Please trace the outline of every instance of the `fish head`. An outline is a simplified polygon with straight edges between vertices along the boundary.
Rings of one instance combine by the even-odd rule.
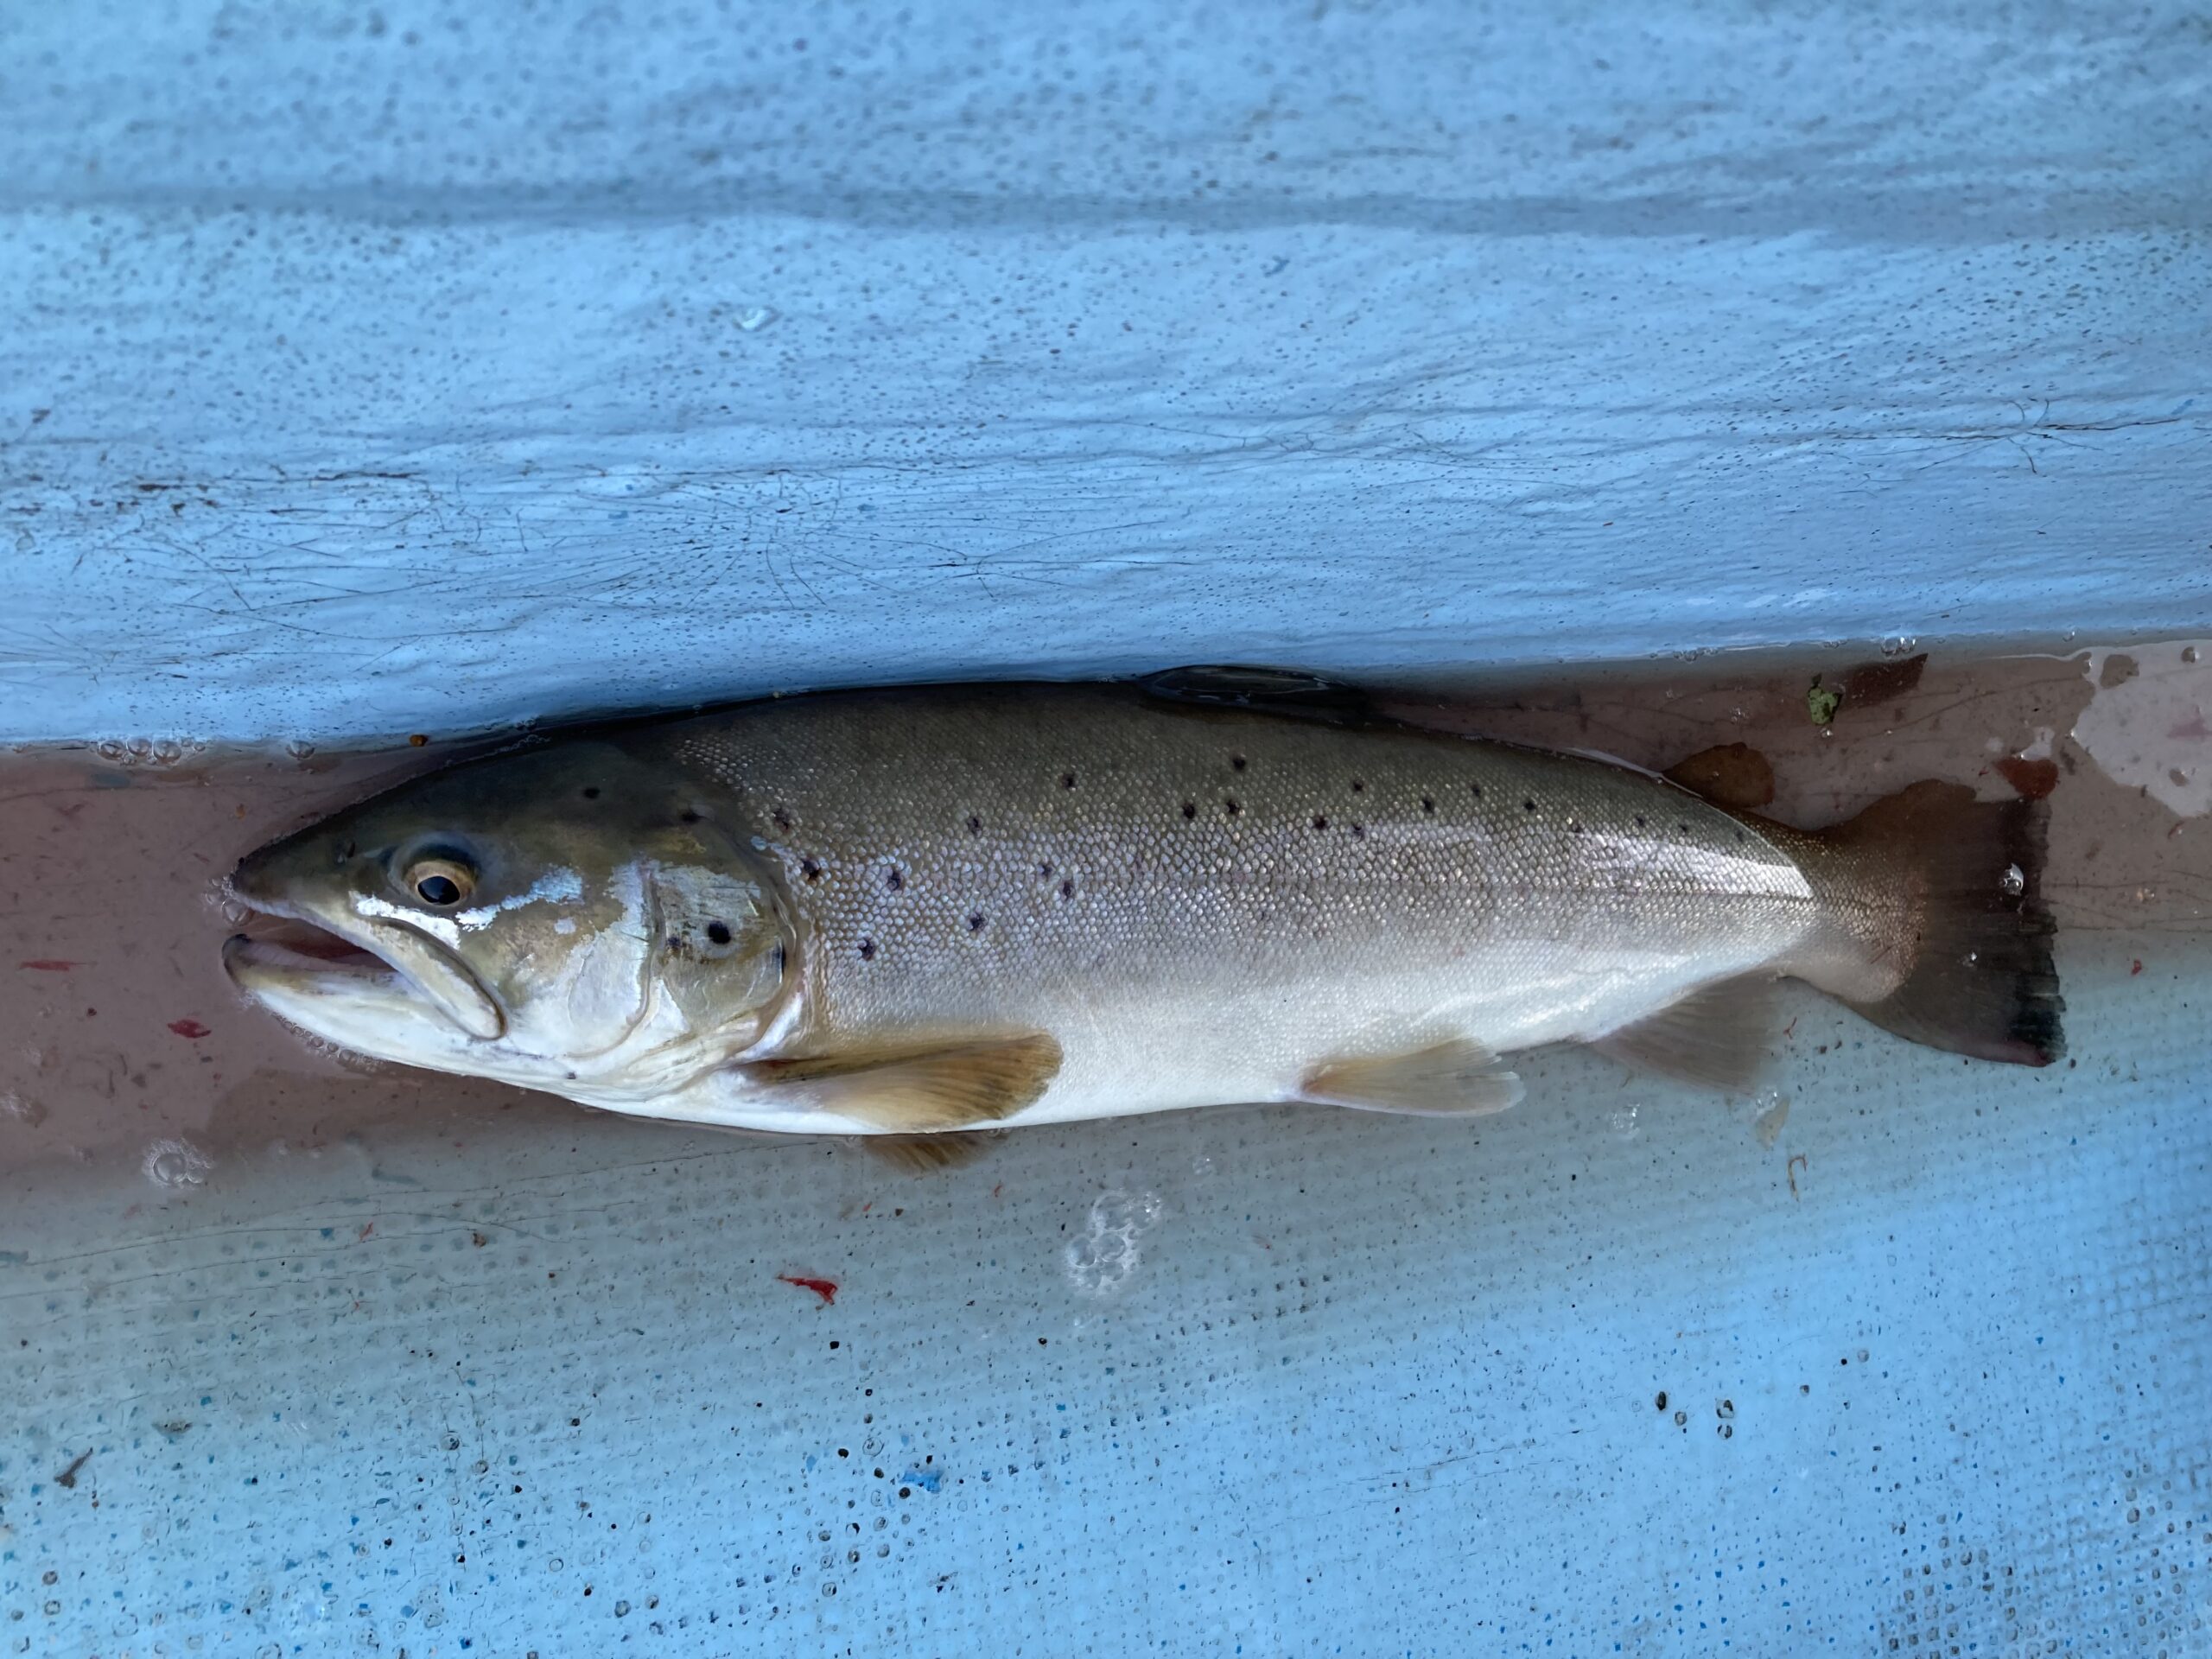
[[[337,1046],[379,1058],[545,1088],[578,1098],[649,1093],[723,1061],[755,1041],[789,995],[797,950],[778,876],[743,830],[671,776],[611,742],[580,741],[465,764],[402,785],[251,854],[229,878],[232,896],[276,925],[233,937],[224,958],[232,981],[279,1017]]]

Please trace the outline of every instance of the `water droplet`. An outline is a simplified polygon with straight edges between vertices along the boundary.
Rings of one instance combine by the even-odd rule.
[[[2008,866],[2000,880],[2001,890],[2008,896],[2017,897],[2024,893],[2025,883],[2024,873],[2016,862]]]
[[[125,747],[133,759],[142,760],[149,757],[152,752],[152,744],[150,739],[138,735],[129,740]]]
[[[155,741],[151,749],[152,758],[156,764],[166,766],[174,765],[181,760],[184,753],[183,746],[175,739],[164,738]]]
[[[213,1160],[205,1152],[181,1138],[159,1140],[149,1146],[141,1166],[144,1176],[157,1186],[173,1189],[202,1186],[214,1166]]]
[[[286,753],[296,759],[306,759],[315,753],[314,744],[304,740],[294,739],[287,741],[284,747]]]
[[[102,759],[113,762],[123,761],[125,757],[124,745],[118,740],[108,739],[99,741],[95,747],[95,751]]]
[[[1916,637],[1908,634],[1900,634],[1883,639],[1880,648],[1883,655],[1891,658],[1903,657],[1912,653],[1917,646]]]
[[[14,1091],[0,1091],[0,1118],[22,1123],[28,1127],[35,1128],[45,1121],[48,1113],[42,1103]]]
[[[1068,1276],[1077,1290],[1093,1296],[1109,1296],[1123,1287],[1135,1274],[1142,1258],[1141,1239],[1158,1222],[1163,1211],[1160,1198],[1149,1191],[1134,1194],[1116,1189],[1103,1193],[1091,1204],[1085,1234],[1067,1245],[1064,1252]]]
[[[1613,1110],[1609,1114],[1608,1122],[1616,1135],[1624,1141],[1631,1141],[1638,1137],[1641,1132],[1639,1125],[1640,1106],[1631,1106]]]
[[[776,320],[778,314],[772,308],[763,305],[756,305],[746,308],[738,314],[736,320],[738,327],[744,332],[756,332]]]
[[[220,907],[220,913],[225,920],[233,925],[241,925],[248,920],[252,913],[250,908],[235,899],[225,901]]]

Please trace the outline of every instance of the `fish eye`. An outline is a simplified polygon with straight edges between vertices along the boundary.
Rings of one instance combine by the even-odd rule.
[[[404,879],[404,886],[423,902],[437,908],[449,908],[463,902],[474,888],[475,873],[465,861],[449,856],[435,855],[418,859],[407,868]]]

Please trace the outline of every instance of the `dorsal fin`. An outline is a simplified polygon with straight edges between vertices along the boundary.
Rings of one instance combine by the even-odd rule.
[[[1365,724],[1374,718],[1370,698],[1360,689],[1307,672],[1239,665],[1192,665],[1165,671],[1140,682],[1146,695],[1166,702],[1258,711],[1347,725]]]

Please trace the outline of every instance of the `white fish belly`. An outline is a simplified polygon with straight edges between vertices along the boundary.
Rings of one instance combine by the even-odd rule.
[[[1065,1051],[1061,1069],[1039,1100],[1007,1122],[1010,1126],[1071,1122],[1224,1103],[1294,1100],[1307,1073],[1330,1061],[1408,1053],[1451,1039],[1471,1040],[1499,1055],[1553,1043],[1593,1040],[1656,1014],[1700,988],[1758,971],[1774,960],[1776,953],[1731,940],[1732,948],[1688,954],[1624,945],[1603,958],[1586,952],[1548,966],[1521,962],[1445,984],[1409,976],[1402,982],[1268,987],[1129,1006],[1117,1013],[1095,1007],[1053,1028]]]

